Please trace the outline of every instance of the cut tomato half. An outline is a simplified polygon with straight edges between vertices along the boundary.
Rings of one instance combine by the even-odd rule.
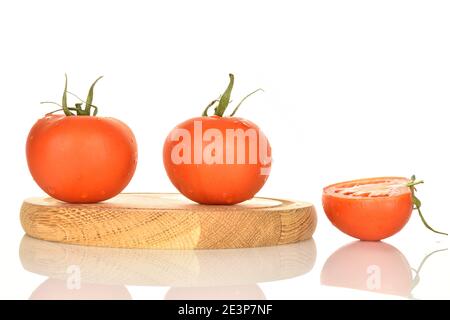
[[[380,240],[389,237],[401,230],[408,221],[411,215],[413,208],[413,200],[411,190],[407,185],[410,180],[406,178],[398,177],[382,177],[378,178],[361,179],[334,184],[324,188],[322,197],[324,210],[330,221],[339,229],[350,236],[363,240]]]

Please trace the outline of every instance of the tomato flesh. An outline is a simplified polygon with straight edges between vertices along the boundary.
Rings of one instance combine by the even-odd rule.
[[[409,193],[408,187],[406,187],[407,179],[403,178],[377,178],[373,179],[365,179],[353,181],[346,183],[340,183],[326,188],[326,192],[328,193],[332,192],[340,196],[351,198],[363,198],[386,197],[397,195],[403,193]]]
[[[363,240],[380,240],[389,237],[401,230],[410,218],[413,209],[412,196],[409,189],[406,185],[410,179],[398,177],[382,177],[380,178],[375,178],[355,180],[336,184],[324,188],[322,199],[324,211],[329,219],[338,229],[351,236]]]

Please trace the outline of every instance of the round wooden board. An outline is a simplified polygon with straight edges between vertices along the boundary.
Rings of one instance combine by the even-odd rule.
[[[256,198],[237,205],[229,206],[210,206],[193,203],[179,194],[125,193],[107,201],[95,204],[69,204],[50,198],[32,198],[25,200],[21,208],[21,222],[24,230],[29,236],[44,240],[83,245],[122,248],[192,249],[210,249],[255,247],[288,244],[311,238],[316,226],[317,218],[313,205],[308,203],[268,198]]]

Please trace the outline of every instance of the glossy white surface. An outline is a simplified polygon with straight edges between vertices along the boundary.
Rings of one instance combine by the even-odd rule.
[[[270,299],[450,299],[447,244],[445,237],[435,236],[423,228],[417,215],[413,215],[411,221],[401,233],[383,242],[364,242],[352,240],[332,227],[319,207],[320,224],[314,239],[296,244],[274,247],[225,250],[173,251],[155,250],[138,250],[86,247],[47,242],[23,236],[18,227],[15,237],[6,238],[4,231],[1,238],[4,244],[9,240],[9,245],[4,245],[1,281],[3,285],[0,294],[0,298],[38,299]]]

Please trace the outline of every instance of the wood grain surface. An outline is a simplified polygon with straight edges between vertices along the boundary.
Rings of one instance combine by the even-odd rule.
[[[124,248],[192,249],[242,248],[279,245],[293,243],[311,238],[316,226],[317,220],[314,206],[308,203],[268,198],[256,198],[237,205],[229,206],[211,206],[195,204],[178,194],[129,193],[121,194],[105,202],[94,204],[69,204],[50,198],[31,198],[24,201],[20,215],[23,228],[29,236],[44,240],[81,245]]]

